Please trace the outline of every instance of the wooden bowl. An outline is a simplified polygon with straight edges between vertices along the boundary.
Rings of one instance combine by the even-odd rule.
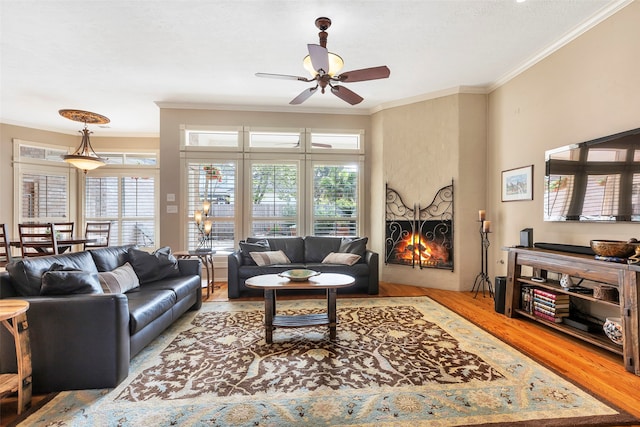
[[[633,254],[637,243],[630,243],[625,241],[605,240],[591,240],[590,245],[592,249],[596,254],[601,256],[625,258]]]

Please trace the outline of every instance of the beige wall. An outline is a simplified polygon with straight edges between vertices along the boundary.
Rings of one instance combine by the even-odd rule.
[[[587,245],[591,239],[626,239],[640,236],[639,225],[555,223],[543,221],[544,150],[580,142],[640,127],[640,2],[634,2],[489,95],[489,160],[488,215],[494,219],[495,229],[490,258],[492,274],[506,275],[506,265],[499,262],[506,261],[506,254],[500,247],[519,244],[519,230],[526,227],[534,227],[534,241]],[[501,202],[500,186],[501,170],[534,164],[534,201]]]
[[[381,276],[383,281],[454,290],[471,289],[475,277],[480,270],[478,223],[478,210],[485,208],[484,186],[486,179],[486,95],[456,94],[389,109],[376,113],[373,120],[376,131],[376,144],[382,144],[374,150],[374,202],[372,206],[372,247],[384,258],[384,208],[384,183],[399,192],[405,204],[411,207],[418,203],[422,209],[430,204],[439,189],[454,182],[454,271],[427,268],[423,269],[391,264],[383,266]]]

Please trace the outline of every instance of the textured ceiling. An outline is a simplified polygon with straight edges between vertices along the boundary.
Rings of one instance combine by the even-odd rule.
[[[81,126],[58,115],[59,108],[91,110],[111,118],[108,128],[96,129],[96,136],[121,135],[158,135],[159,126],[159,104],[257,110],[364,114],[420,96],[461,86],[493,88],[590,26],[627,4],[630,0],[529,0],[519,3],[514,0],[347,0],[331,1],[271,0],[115,0],[39,0],[1,0],[0,5],[0,120],[5,123],[75,134]],[[287,103],[312,83],[254,77],[256,72],[275,73],[306,76],[302,65],[307,43],[319,43],[314,20],[322,15],[331,18],[327,48],[343,57],[346,70],[386,65],[392,70],[389,79],[353,83],[347,86],[366,100],[353,107],[329,93],[316,93],[302,105],[292,107]]]

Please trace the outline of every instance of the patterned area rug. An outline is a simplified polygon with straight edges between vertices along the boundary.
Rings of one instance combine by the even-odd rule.
[[[299,426],[386,426],[528,425],[545,426],[584,425],[620,425],[632,422],[634,418],[591,396],[430,299],[414,298],[338,299],[338,334],[335,342],[329,341],[327,327],[275,330],[273,345],[265,344],[262,322],[263,303],[253,302],[206,303],[199,312],[186,315],[134,359],[129,377],[117,389],[62,392],[20,425],[53,426]],[[280,301],[278,314],[310,313],[323,312],[324,300]]]

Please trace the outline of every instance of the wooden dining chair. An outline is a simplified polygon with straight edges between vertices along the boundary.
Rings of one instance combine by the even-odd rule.
[[[68,240],[73,239],[74,235],[74,222],[57,222],[53,224],[55,228],[56,234],[56,240]]]
[[[20,240],[20,244],[23,257],[34,257],[58,254],[58,247],[55,230],[55,226],[50,223],[45,224],[18,224]]]
[[[84,248],[85,250],[94,248],[105,247],[109,246],[111,222],[87,222],[85,230],[85,239],[90,240],[96,240],[92,242],[88,241],[84,243]]]
[[[0,226],[0,267],[3,267],[11,261],[11,257],[10,240],[8,235],[7,228],[6,224],[2,223]]]

